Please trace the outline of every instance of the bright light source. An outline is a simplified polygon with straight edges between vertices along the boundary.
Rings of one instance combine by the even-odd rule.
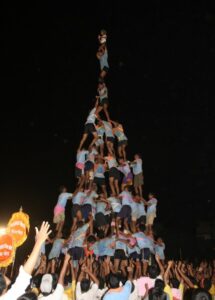
[[[0,227],[0,235],[4,235],[6,232],[6,228]]]

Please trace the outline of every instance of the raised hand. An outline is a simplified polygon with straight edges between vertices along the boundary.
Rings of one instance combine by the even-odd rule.
[[[48,222],[43,222],[40,228],[40,229],[39,231],[37,227],[35,227],[36,235],[36,242],[43,244],[45,242],[52,231],[53,230],[49,230],[50,226]]]

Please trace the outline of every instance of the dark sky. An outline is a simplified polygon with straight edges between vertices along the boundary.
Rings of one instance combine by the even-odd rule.
[[[110,70],[107,82],[110,96],[110,111],[112,119],[118,119],[124,126],[129,139],[129,159],[136,152],[142,152],[144,162],[145,184],[145,194],[151,190],[157,192],[159,201],[159,211],[158,220],[166,228],[182,232],[189,231],[192,235],[196,226],[200,221],[214,218],[214,194],[212,190],[215,167],[213,152],[214,136],[212,127],[214,116],[214,84],[215,26],[215,9],[207,2],[201,4],[195,3],[191,6],[172,2],[172,7],[163,5],[162,1],[141,1],[141,6],[130,2],[126,5],[123,1],[93,1],[95,5],[90,2],[86,5],[84,1],[76,9],[72,2],[66,5],[62,3],[31,7],[12,6],[2,9],[3,31],[1,37],[3,48],[1,72],[3,85],[1,101],[1,187],[0,194],[1,204],[0,223],[4,224],[10,214],[22,204],[34,223],[44,218],[52,218],[52,210],[57,198],[59,184],[67,184],[72,191],[74,184],[74,157],[88,112],[92,105],[92,99],[95,95],[99,66],[95,54],[97,46],[97,35],[101,28],[107,28]]]

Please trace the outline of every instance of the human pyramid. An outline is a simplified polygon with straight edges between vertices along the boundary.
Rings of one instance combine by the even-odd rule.
[[[75,175],[77,179],[77,186],[74,193],[68,193],[66,187],[62,187],[54,212],[54,222],[56,226],[56,238],[49,256],[50,262],[48,272],[51,267],[51,260],[60,256],[61,251],[70,253],[76,275],[85,258],[85,266],[90,261],[98,264],[98,273],[103,279],[107,278],[107,268],[114,274],[120,272],[125,275],[128,267],[139,261],[141,268],[141,274],[146,275],[148,266],[155,262],[155,253],[160,262],[164,261],[164,252],[165,246],[161,237],[154,241],[153,224],[156,214],[157,200],[154,193],[149,193],[147,202],[143,197],[143,189],[144,181],[141,154],[135,154],[132,162],[127,160],[126,150],[128,139],[124,132],[123,125],[117,121],[111,120],[108,109],[109,105],[108,92],[105,80],[109,70],[107,43],[107,32],[102,29],[98,37],[99,47],[96,55],[100,64],[100,71],[95,105],[89,113],[84,128],[84,132],[78,148],[75,169]],[[64,224],[66,203],[68,199],[72,199],[72,225],[70,237],[66,241],[61,238]],[[89,135],[92,139],[88,149],[84,146]],[[103,112],[105,120],[100,117]],[[117,142],[117,146],[115,150],[115,142]],[[106,262],[110,262],[108,268]]]
[[[165,245],[161,237],[156,237],[153,226],[156,216],[157,200],[154,193],[149,193],[147,201],[143,197],[143,175],[141,154],[135,154],[132,162],[128,161],[126,151],[128,141],[121,123],[111,120],[108,109],[109,105],[108,92],[105,80],[109,70],[107,43],[107,32],[102,29],[98,37],[99,47],[96,55],[100,63],[100,69],[99,80],[95,105],[88,115],[83,135],[78,148],[75,170],[77,181],[76,190],[70,194],[65,186],[61,187],[57,203],[54,209],[54,218],[55,230],[51,233],[49,222],[43,222],[40,229],[36,229],[35,244],[31,253],[21,267],[15,281],[11,287],[6,269],[0,272],[0,300],[43,300],[47,299],[64,300],[143,300],[173,300],[192,299],[211,300],[211,296],[215,297],[215,260],[209,264],[205,259],[198,264],[194,264],[187,261],[165,261]],[[66,204],[68,200],[72,201],[71,219],[72,223],[69,235],[65,236],[64,228]],[[85,146],[88,136],[93,138],[87,150]],[[103,113],[105,120],[100,117]]]

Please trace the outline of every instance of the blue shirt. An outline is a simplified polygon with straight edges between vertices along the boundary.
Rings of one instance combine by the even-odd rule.
[[[104,52],[104,53],[100,58],[100,67],[102,71],[104,67],[105,67],[109,68],[108,59],[108,53],[106,48]]]
[[[143,172],[142,167],[142,159],[138,159],[130,166],[132,166],[134,175],[135,175],[139,174]]]
[[[73,198],[72,200],[73,204],[83,205],[82,204],[86,196],[86,194],[82,192],[78,192]]]
[[[165,259],[164,251],[165,249],[165,245],[164,244],[162,245],[155,245],[155,253],[159,255],[160,259],[163,260]]]
[[[153,214],[151,213],[156,214],[157,200],[156,198],[153,198],[149,200],[148,203],[148,204],[152,204],[149,206],[148,205],[147,211],[147,215],[151,214]]]
[[[63,193],[62,193],[59,195],[57,204],[60,206],[65,208],[67,201],[69,198],[72,198],[72,194],[70,193],[65,193],[67,192]]]
[[[113,290],[109,292],[106,293],[103,299],[106,300],[128,300],[131,293],[132,285],[133,284],[129,281],[127,281],[124,286],[123,286],[121,291],[114,292]]]
[[[95,166],[95,168],[94,177],[99,178],[105,178],[104,172],[105,174],[105,169],[104,165],[99,163],[99,164]]]
[[[133,236],[136,238],[138,247],[141,249],[148,248],[150,248],[150,243],[146,235],[142,232],[136,232],[138,233],[134,233]]]
[[[89,229],[89,225],[88,223],[79,228],[75,231],[72,237],[72,239],[69,245],[69,248],[79,247],[83,247],[83,245],[85,238],[88,227]]]
[[[124,191],[119,195],[122,199],[122,206],[128,205],[129,206],[132,208],[133,201],[131,193],[127,191]]]

